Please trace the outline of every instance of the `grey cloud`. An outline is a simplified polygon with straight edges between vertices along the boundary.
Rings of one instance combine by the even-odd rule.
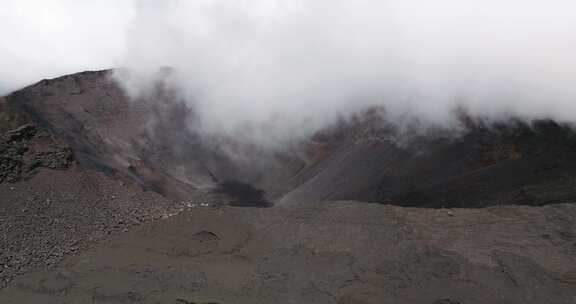
[[[174,69],[168,81],[195,110],[200,117],[194,126],[208,133],[230,135],[249,141],[276,144],[301,138],[333,122],[336,118],[369,106],[383,106],[392,121],[401,122],[416,119],[425,125],[451,126],[455,123],[452,113],[456,105],[476,115],[494,118],[517,115],[526,119],[551,118],[566,122],[576,122],[576,51],[576,19],[571,15],[576,9],[576,2],[567,0],[486,0],[482,1],[456,0],[421,1],[417,0],[174,0],[162,1],[140,0],[3,0],[0,21],[0,90],[6,92],[41,79],[84,70],[119,66],[123,68],[117,78],[134,97],[145,93],[164,66]]]

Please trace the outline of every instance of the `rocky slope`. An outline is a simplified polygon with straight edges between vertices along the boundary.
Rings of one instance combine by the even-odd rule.
[[[0,134],[0,232],[0,288],[5,286],[16,276],[36,267],[46,267],[58,262],[65,256],[75,252],[109,235],[123,230],[133,225],[174,212],[179,207],[154,192],[144,192],[139,185],[128,179],[78,167],[71,148],[60,139],[35,126],[29,120],[21,119],[24,125]],[[3,120],[0,125],[11,127],[10,121]]]
[[[234,143],[234,154],[219,148],[217,139],[201,137],[189,124],[195,113],[166,88],[159,87],[157,94],[131,102],[105,71],[81,73],[41,82],[0,99],[0,289],[0,303],[332,303],[340,304],[395,303],[465,304],[472,303],[573,303],[576,299],[576,205],[571,204],[576,198],[576,135],[570,128],[545,120],[530,126],[514,121],[487,126],[479,122],[468,122],[468,132],[455,138],[446,136],[398,138],[376,109],[320,132],[294,149],[275,154]],[[385,204],[414,207],[432,207],[437,209],[392,207]],[[242,206],[274,208],[237,208],[224,205]]]
[[[177,98],[176,94],[160,84],[155,94],[131,101],[111,79],[109,71],[82,73],[44,81],[14,93],[6,98],[8,104],[68,143],[82,166],[129,176],[145,187],[177,201],[187,201],[196,193],[240,183],[256,191],[263,190],[263,200],[283,204],[296,204],[322,200],[357,200],[389,203],[407,206],[442,207],[480,207],[511,204],[540,205],[575,201],[576,195],[573,176],[576,172],[576,135],[571,128],[548,121],[541,121],[529,126],[517,121],[489,125],[467,120],[467,131],[458,137],[442,135],[434,137],[416,136],[398,139],[392,127],[387,125],[377,111],[362,112],[353,120],[343,122],[321,132],[299,147],[279,153],[271,153],[238,143],[222,148],[217,139],[200,136],[193,128],[194,111]],[[228,197],[243,205],[241,198]]]

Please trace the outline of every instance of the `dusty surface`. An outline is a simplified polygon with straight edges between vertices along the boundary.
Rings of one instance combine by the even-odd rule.
[[[331,303],[339,304],[380,303],[465,304],[482,303],[575,303],[576,294],[576,206],[562,205],[543,207],[497,207],[479,210],[425,210],[366,204],[355,202],[315,203],[307,208],[252,208],[191,209],[169,219],[156,221],[133,229],[78,255],[67,258],[57,268],[25,274],[0,293],[2,303]]]

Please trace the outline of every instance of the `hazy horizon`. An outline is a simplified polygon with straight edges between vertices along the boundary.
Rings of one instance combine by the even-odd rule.
[[[432,3],[413,0],[291,0],[223,0],[171,1],[131,0],[119,1],[59,0],[4,0],[5,9],[0,12],[0,67],[0,95],[42,79],[87,70],[122,67],[124,72],[116,75],[119,82],[135,98],[144,94],[162,67],[174,67],[175,73],[167,80],[180,94],[181,98],[195,108],[201,119],[195,126],[209,133],[247,136],[246,140],[283,141],[309,134],[343,116],[371,105],[384,106],[393,122],[417,120],[427,124],[450,126],[453,122],[452,112],[455,107],[463,107],[475,115],[490,117],[514,115],[527,119],[550,118],[565,122],[576,122],[576,58],[576,19],[570,15],[576,10],[576,3],[563,0],[542,1],[497,0],[475,1],[438,0]]]

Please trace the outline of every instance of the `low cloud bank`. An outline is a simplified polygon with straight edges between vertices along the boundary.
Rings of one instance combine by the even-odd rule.
[[[517,115],[527,119],[550,118],[568,122],[576,122],[576,20],[572,15],[576,8],[572,1],[469,1],[441,0],[428,3],[414,0],[293,0],[207,1],[140,1],[130,30],[128,48],[122,64],[127,69],[118,77],[133,96],[144,95],[163,67],[174,68],[166,80],[195,110],[199,117],[193,124],[206,132],[244,137],[248,140],[276,143],[308,135],[332,122],[337,118],[370,106],[383,106],[391,121],[406,122],[417,120],[423,125],[455,126],[454,108],[464,109],[473,115],[495,118]]]
[[[73,0],[5,0],[0,15],[0,90],[9,91],[43,78],[90,69],[121,67],[115,77],[134,98],[143,97],[161,79],[194,109],[195,116],[190,125],[208,134],[223,135],[266,145],[275,145],[305,137],[341,118],[371,106],[385,108],[388,120],[403,125],[416,121],[423,126],[458,127],[453,114],[455,108],[463,109],[472,115],[496,119],[517,115],[525,119],[550,118],[563,122],[576,123],[576,35],[575,2],[568,0],[487,0],[483,1],[453,0],[424,1],[416,0],[178,0],[156,1],[151,0],[101,1]]]

